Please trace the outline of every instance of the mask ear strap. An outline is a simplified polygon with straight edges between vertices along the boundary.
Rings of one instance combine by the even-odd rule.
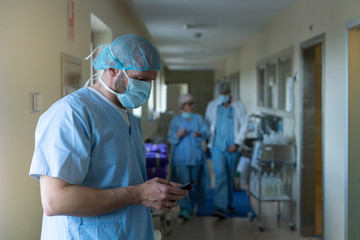
[[[85,60],[87,60],[94,54],[97,49],[102,48],[108,44],[104,44],[102,45],[101,45],[95,48],[90,54],[90,55],[85,58]]]
[[[114,94],[118,94],[115,92],[107,86],[105,82],[100,78],[98,78],[98,81],[109,91]]]
[[[92,76],[85,82],[84,87],[92,86],[94,83],[94,79],[99,79],[99,74],[95,74]],[[91,85],[88,84],[92,83],[91,84]]]

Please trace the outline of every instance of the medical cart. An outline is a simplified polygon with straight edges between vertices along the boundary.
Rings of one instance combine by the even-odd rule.
[[[169,161],[168,157],[169,153],[168,152],[168,145],[162,142],[157,142],[153,140],[150,140],[145,143],[146,155],[146,164],[147,178],[148,180],[152,178],[157,177],[167,179],[168,177],[168,167]],[[170,232],[169,226],[170,222],[167,218],[167,214],[161,210],[151,209],[151,215],[153,220],[158,219],[160,223],[158,227],[161,229],[157,229],[161,232],[161,239],[166,240],[167,236]]]
[[[289,205],[290,215],[289,226],[292,231],[295,230],[295,225],[293,221],[294,214],[295,202],[292,196],[292,183],[293,173],[296,166],[295,155],[295,145],[264,145],[260,142],[256,142],[254,150],[256,151],[253,156],[250,169],[249,188],[248,187],[249,195],[249,199],[254,198],[258,204],[258,208],[257,225],[260,231],[264,231],[265,227],[262,223],[262,202],[273,202],[277,203],[277,222],[279,223],[281,216],[280,203],[288,203]],[[252,222],[255,218],[254,214],[250,212],[249,217]]]

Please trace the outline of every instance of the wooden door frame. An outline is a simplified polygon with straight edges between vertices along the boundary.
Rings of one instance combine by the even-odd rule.
[[[349,151],[349,103],[349,96],[350,98],[349,89],[350,82],[349,80],[350,74],[349,67],[350,69],[349,56],[349,35],[355,28],[360,26],[360,17],[349,21],[345,25],[346,30],[345,33],[345,52],[346,56],[345,61],[346,67],[345,65],[346,79],[346,108],[346,119],[345,123],[346,127],[345,132],[345,185],[345,227],[345,239],[348,240],[349,238],[349,226],[357,225],[354,223],[349,223],[349,211],[351,210],[349,207],[349,183],[351,176],[349,178],[349,158],[351,153]],[[359,231],[357,233],[359,236]]]
[[[322,110],[321,119],[322,128],[321,131],[322,142],[321,146],[322,148],[321,161],[322,169],[324,169],[324,125],[325,127],[324,121],[325,99],[325,33],[323,33],[310,39],[300,43],[300,59],[301,79],[304,80],[304,60],[303,55],[305,50],[314,46],[320,43],[322,44],[322,74],[321,79],[322,85],[321,90],[322,94],[321,99],[322,97],[321,112]],[[303,172],[302,170],[304,166],[303,163],[303,113],[304,83],[302,80],[301,95],[301,109],[302,109],[300,117],[300,125],[301,127],[300,131],[299,150],[299,154],[300,164],[298,172],[300,177],[299,186],[299,192],[300,194],[299,199],[301,200],[302,196],[302,192]],[[322,173],[322,217],[324,224],[324,206],[325,199],[324,190],[324,173]],[[299,224],[301,224],[301,213],[302,209],[299,203],[299,220],[300,218]],[[322,231],[324,235],[325,229],[325,224],[324,225]]]

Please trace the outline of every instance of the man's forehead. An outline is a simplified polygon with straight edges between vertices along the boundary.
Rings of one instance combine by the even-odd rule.
[[[232,90],[227,90],[229,91],[223,91],[219,93],[222,95],[226,95],[232,92],[230,91]]]
[[[143,71],[131,70],[127,70],[127,75],[128,73],[129,77],[137,77],[146,78],[150,79],[155,80],[158,74],[158,71],[153,70],[149,71]]]

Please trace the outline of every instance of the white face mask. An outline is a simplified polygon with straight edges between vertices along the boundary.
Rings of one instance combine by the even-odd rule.
[[[151,90],[151,82],[143,81],[130,78],[128,76],[125,70],[122,70],[125,75],[128,79],[127,90],[123,93],[117,93],[115,92],[111,89],[103,82],[101,78],[99,78],[100,83],[109,91],[116,95],[120,103],[126,108],[137,108],[141,106],[145,103],[146,103],[149,98]]]

